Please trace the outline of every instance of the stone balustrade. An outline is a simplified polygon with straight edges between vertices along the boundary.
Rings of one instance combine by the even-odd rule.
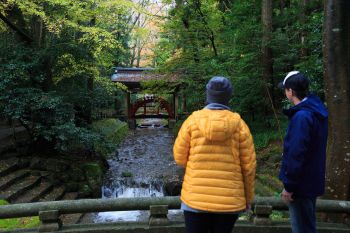
[[[73,233],[81,233],[85,232],[94,233],[119,233],[123,232],[134,233],[142,233],[146,232],[155,233],[177,233],[184,232],[184,223],[170,221],[167,217],[168,209],[180,209],[180,201],[178,197],[152,197],[150,198],[129,198],[107,199],[84,199],[69,201],[60,201],[19,204],[0,206],[0,219],[9,218],[33,216],[39,216],[42,225],[35,229],[20,229],[8,231],[0,231],[1,233],[8,232],[50,232]],[[277,232],[286,233],[291,231],[290,226],[288,221],[272,221],[271,216],[273,210],[279,210],[283,211],[287,210],[287,206],[278,198],[270,197],[257,197],[253,204],[253,216],[252,220],[238,221],[235,228],[235,233],[273,233]],[[150,217],[148,222],[136,222],[81,224],[69,225],[67,226],[63,225],[60,219],[60,215],[65,214],[115,211],[124,211],[126,210],[150,210]],[[350,215],[350,201],[318,200],[316,206],[317,212],[330,213],[340,213]],[[350,225],[346,224],[325,223],[321,222],[318,225],[318,232],[323,233],[331,233],[350,232]]]

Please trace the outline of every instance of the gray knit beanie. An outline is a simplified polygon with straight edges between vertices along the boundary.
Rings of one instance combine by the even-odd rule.
[[[217,103],[222,104],[227,106],[232,95],[233,90],[231,82],[226,78],[224,77],[218,76],[214,76],[216,77],[211,78],[206,86],[206,100],[208,104],[213,103]]]

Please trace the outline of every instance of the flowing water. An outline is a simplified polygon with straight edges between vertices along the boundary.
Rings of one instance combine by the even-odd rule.
[[[160,126],[158,120],[146,120],[144,127],[131,131],[125,140],[121,144],[114,157],[108,161],[110,167],[104,178],[104,183],[102,187],[102,198],[140,197],[157,197],[164,196],[163,181],[167,179],[179,179],[179,171],[173,159],[172,150],[174,139],[172,132],[168,129]],[[106,212],[96,214],[92,221],[96,222],[125,221],[142,221],[148,218],[148,211],[118,211],[116,212]]]

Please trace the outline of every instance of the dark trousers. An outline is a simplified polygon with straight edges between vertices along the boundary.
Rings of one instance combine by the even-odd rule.
[[[196,213],[188,211],[184,211],[186,229],[186,233],[231,233],[235,223],[238,218],[238,214],[230,214],[208,213]]]
[[[315,209],[316,198],[304,198],[296,197],[293,201],[289,203],[289,209],[290,217],[292,228],[292,232],[295,233],[316,233],[316,222]]]

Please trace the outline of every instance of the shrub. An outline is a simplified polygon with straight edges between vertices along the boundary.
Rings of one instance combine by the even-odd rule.
[[[107,156],[115,150],[116,148],[126,136],[128,132],[128,126],[126,123],[116,119],[106,119],[98,121],[97,121],[92,124],[92,127],[93,131],[101,135],[101,139],[96,141],[94,144],[95,150],[100,154],[104,156]]]

